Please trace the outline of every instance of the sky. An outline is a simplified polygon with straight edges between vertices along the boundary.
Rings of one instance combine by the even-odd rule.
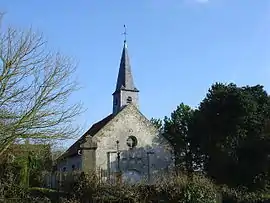
[[[31,27],[35,30],[42,32],[48,42],[50,49],[59,51],[64,55],[74,58],[79,64],[75,74],[79,83],[82,88],[72,96],[71,101],[79,101],[83,103],[86,110],[75,121],[85,132],[93,123],[112,113],[112,96],[115,86],[123,43],[124,23],[127,28],[127,41],[132,70],[135,84],[140,91],[140,110],[147,117],[163,118],[168,115],[182,102],[195,108],[205,96],[210,86],[215,82],[233,82],[239,85],[251,85],[262,84],[269,93],[270,91],[270,56],[270,0],[264,0],[117,0],[113,1],[97,0],[79,0],[75,1],[59,0],[48,0],[44,1],[30,0],[0,0],[0,11],[5,12],[4,24],[26,30]]]

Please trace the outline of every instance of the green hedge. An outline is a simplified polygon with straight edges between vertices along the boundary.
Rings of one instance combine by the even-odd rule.
[[[265,191],[249,192],[248,193],[247,189],[232,189],[225,186],[224,186],[220,188],[220,189],[223,199],[223,203],[269,203],[270,201],[270,197],[269,192]]]
[[[116,202],[135,202],[133,203],[142,202],[156,202],[160,201],[167,202],[196,203],[263,203],[270,202],[270,196],[264,191],[252,192],[242,189],[230,189],[227,187],[218,187],[211,181],[203,176],[197,175],[188,176],[183,174],[176,176],[168,177],[154,185],[126,185],[124,184],[120,185],[98,184],[95,182],[96,178],[86,176],[85,179],[76,185],[71,193],[75,194],[72,198],[79,201],[92,196],[92,200],[101,200],[105,202],[115,201]]]
[[[184,175],[179,176],[174,176],[161,181],[154,185],[148,186],[144,184],[131,185],[127,185],[123,184],[119,185],[99,184],[95,183],[96,178],[90,177],[85,177],[86,181],[81,179],[81,182],[74,185],[74,191],[66,191],[74,194],[73,199],[81,200],[93,197],[89,200],[97,199],[105,201],[117,201],[119,202],[126,201],[137,203],[138,202],[155,202],[159,200],[163,200],[165,202],[172,202],[195,203],[216,203],[218,198],[218,191],[215,185],[209,180],[202,176],[194,175],[191,177]]]
[[[97,202],[128,202],[132,203],[153,202],[160,202],[173,203],[177,202],[182,203],[261,203],[270,202],[270,196],[264,191],[252,192],[242,189],[231,189],[224,186],[218,187],[211,181],[203,176],[195,175],[189,176],[183,175],[168,177],[162,180],[158,181],[158,183],[154,185],[136,184],[138,185],[128,185],[122,184],[118,185],[102,184],[98,182],[97,178],[92,175],[87,175],[80,178],[78,182],[70,183],[65,184],[72,184],[71,187],[67,187],[65,192],[43,188],[30,188],[26,191],[25,188],[10,187],[6,194],[5,198],[17,197],[18,198],[31,199],[31,202],[64,203],[77,203],[87,200],[90,202],[96,201]]]

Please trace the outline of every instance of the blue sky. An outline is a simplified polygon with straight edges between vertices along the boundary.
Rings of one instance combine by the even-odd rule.
[[[240,85],[264,84],[266,90],[270,91],[270,56],[270,0],[264,0],[135,0],[118,0],[114,1],[96,0],[79,0],[75,1],[53,0],[40,1],[34,0],[0,0],[0,10],[6,12],[5,23],[25,30],[31,26],[36,30],[43,32],[51,48],[76,59],[79,63],[76,75],[82,88],[71,99],[82,101],[87,110],[76,120],[85,131],[90,125],[112,112],[112,95],[115,85],[123,42],[123,24],[127,24],[127,38],[129,51],[135,83],[140,92],[140,109],[148,118],[155,117],[161,118],[169,114],[181,101],[195,108],[203,98],[211,84],[215,82],[234,82]]]

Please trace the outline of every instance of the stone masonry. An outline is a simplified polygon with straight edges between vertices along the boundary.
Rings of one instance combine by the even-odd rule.
[[[174,165],[173,154],[173,148],[154,126],[139,110],[139,90],[135,87],[132,74],[130,62],[128,55],[127,46],[125,41],[122,53],[118,75],[116,86],[113,96],[113,113],[96,123],[79,139],[58,159],[57,171],[66,171],[81,170],[85,172],[92,170],[102,171],[104,179],[108,181],[113,180],[116,174],[122,174],[123,181],[136,182],[146,179],[152,182],[160,174],[169,170]]]

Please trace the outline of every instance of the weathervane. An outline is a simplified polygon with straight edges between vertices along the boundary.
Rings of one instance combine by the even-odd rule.
[[[126,35],[127,37],[126,25],[124,25],[124,32],[122,33],[124,36],[124,41],[126,44]]]

